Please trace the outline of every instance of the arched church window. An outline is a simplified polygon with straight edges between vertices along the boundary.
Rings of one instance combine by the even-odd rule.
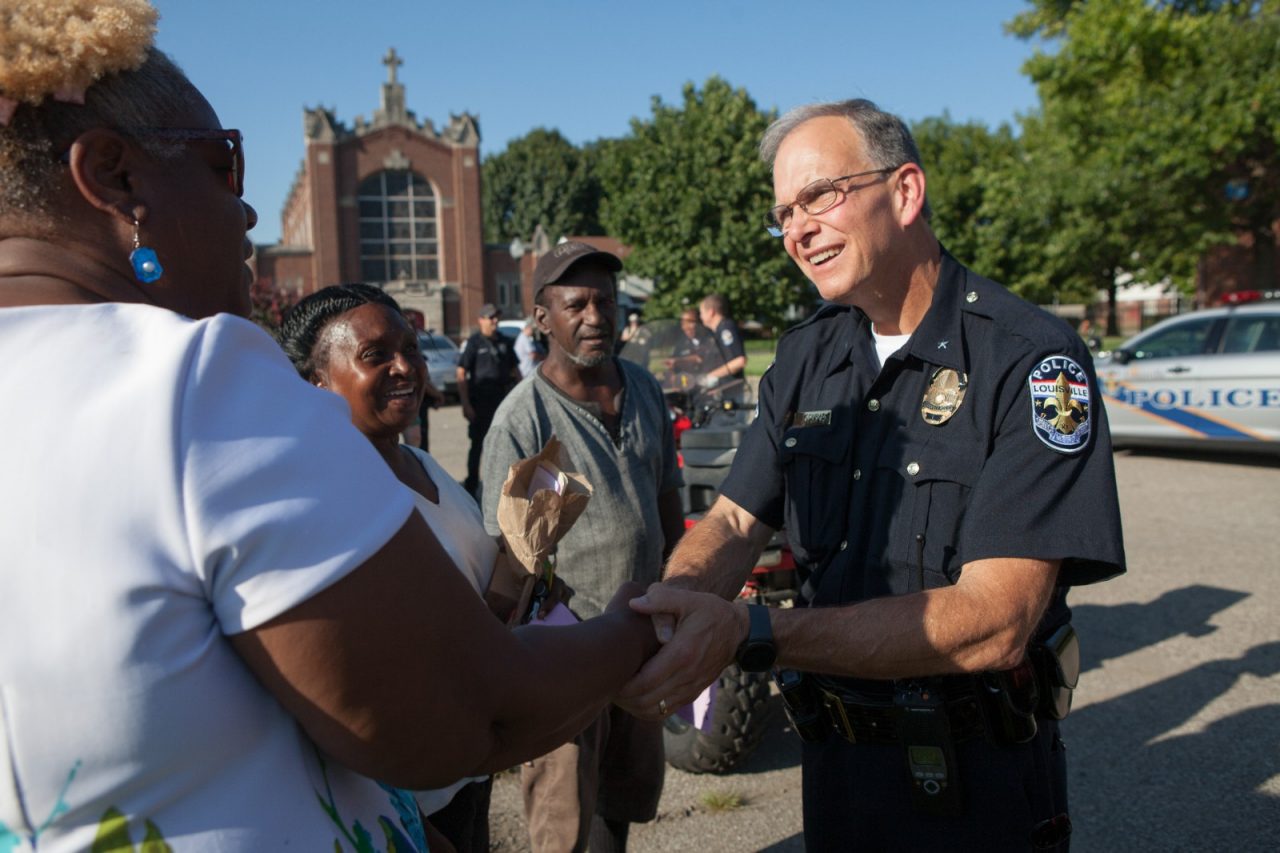
[[[388,170],[369,176],[360,183],[357,192],[360,236],[361,278],[364,282],[381,283],[403,280],[427,283],[439,281],[438,205],[436,194],[430,183],[419,175],[407,170]]]

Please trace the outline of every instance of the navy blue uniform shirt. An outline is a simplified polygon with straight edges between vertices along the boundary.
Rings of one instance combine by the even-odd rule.
[[[499,332],[490,338],[477,331],[465,342],[458,364],[466,370],[469,396],[472,402],[491,403],[495,406],[515,383],[513,371],[517,370],[518,362],[512,342]]]
[[[1088,349],[1068,325],[962,266],[944,251],[933,302],[907,344],[878,369],[869,319],[858,309],[830,304],[781,338],[775,363],[760,381],[759,413],[737,454],[721,493],[773,528],[785,527],[798,563],[810,573],[805,594],[815,606],[851,602],[953,584],[967,561],[1001,557],[1062,560],[1055,597],[1044,624],[1047,630],[1066,620],[1065,587],[1103,580],[1124,572],[1124,557],[1110,438]],[[960,379],[967,382],[958,405],[945,417],[948,407]]]
[[[738,356],[745,356],[745,351],[740,331],[734,321],[726,317],[722,319],[713,332],[713,337],[725,364]],[[741,369],[731,375],[735,378],[740,378],[744,375]]]

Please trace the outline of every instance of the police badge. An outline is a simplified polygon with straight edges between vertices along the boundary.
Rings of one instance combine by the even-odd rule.
[[[967,388],[967,375],[950,368],[940,368],[933,373],[921,404],[921,416],[926,423],[932,425],[941,425],[950,419],[963,402]]]
[[[1087,446],[1091,431],[1090,412],[1090,391],[1087,374],[1075,361],[1068,357],[1059,355],[1045,358],[1032,369],[1028,380],[1033,406],[1033,428],[1038,438],[1049,447],[1067,453],[1078,452]]]

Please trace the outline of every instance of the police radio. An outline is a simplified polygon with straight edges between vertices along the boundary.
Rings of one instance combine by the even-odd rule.
[[[894,701],[898,711],[899,734],[904,746],[911,786],[913,807],[920,813],[937,816],[956,817],[962,814],[962,801],[951,727],[945,704],[935,691],[913,684],[905,684],[898,689]]]

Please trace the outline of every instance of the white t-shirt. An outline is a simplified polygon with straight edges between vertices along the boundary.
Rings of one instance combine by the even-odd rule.
[[[487,589],[497,554],[497,543],[484,529],[482,513],[470,494],[450,476],[436,460],[427,453],[409,445],[401,445],[409,450],[420,462],[437,487],[439,503],[433,503],[416,492],[412,492],[417,509],[453,562],[481,596]],[[448,805],[457,791],[470,782],[484,780],[486,776],[463,778],[447,788],[414,791],[413,795],[424,814],[430,815]]]
[[[434,504],[418,493],[411,490],[417,509],[449,556],[478,593],[482,595],[488,587],[497,553],[497,542],[485,531],[482,512],[470,494],[428,453],[409,445],[401,445],[414,454],[437,487],[439,502]]]
[[[293,720],[242,663],[225,636],[258,627],[347,575],[388,541],[412,511],[412,498],[350,421],[344,400],[303,383],[269,336],[246,321],[224,315],[196,323],[152,306],[112,305],[0,309],[0,519],[0,615],[0,851],[86,851],[99,839],[115,850],[163,839],[177,851],[353,850],[367,833],[376,849],[425,847],[412,798],[324,760]]]
[[[888,335],[876,332],[873,325],[872,332],[875,348],[881,368],[887,359],[903,347],[909,341],[911,334]]]

